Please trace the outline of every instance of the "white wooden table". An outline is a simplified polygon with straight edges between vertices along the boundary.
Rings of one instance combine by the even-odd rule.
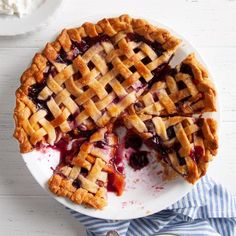
[[[24,69],[28,66],[33,55],[41,48],[64,27],[68,25],[78,25],[82,24],[81,18],[105,12],[104,16],[114,13],[127,13],[152,18],[169,26],[189,40],[198,50],[207,63],[214,77],[218,90],[222,109],[221,116],[221,147],[216,166],[210,173],[217,180],[221,182],[236,195],[236,155],[236,38],[236,1],[230,0],[213,0],[209,1],[203,0],[181,0],[177,1],[169,0],[147,0],[143,1],[131,0],[123,1],[101,0],[97,1],[85,0],[66,0],[50,24],[39,31],[24,36],[7,38],[0,37],[0,86],[4,88],[0,94],[0,199],[0,235],[58,235],[77,235],[84,236],[85,232],[82,226],[66,212],[62,206],[46,194],[31,176],[21,158],[16,141],[12,138],[13,126],[12,111],[15,102],[14,93],[19,84],[19,78]]]

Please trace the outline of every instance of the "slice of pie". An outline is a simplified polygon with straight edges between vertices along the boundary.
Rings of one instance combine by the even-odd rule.
[[[63,138],[56,146],[61,147],[63,142],[66,150],[61,157],[61,160],[53,175],[48,182],[50,190],[57,195],[67,197],[77,204],[86,204],[98,209],[102,209],[107,203],[106,197],[107,195],[107,188],[112,188],[112,191],[116,192],[118,196],[122,194],[124,187],[124,176],[116,170],[119,163],[117,163],[116,156],[118,141],[117,137],[112,131],[112,126],[110,125],[106,127],[98,129],[97,131],[91,132],[87,136],[78,132],[77,135],[71,135]]]
[[[204,112],[212,112],[216,111],[216,96],[214,87],[208,77],[208,74],[206,70],[195,58],[194,54],[190,54],[183,62],[174,69],[172,69],[167,65],[160,73],[157,81],[154,82],[150,89],[145,92],[133,105],[134,110],[139,114],[147,114],[160,116],[173,115],[186,115],[201,114]]]
[[[34,149],[49,147],[60,151],[61,160],[48,183],[49,189],[57,195],[67,197],[77,204],[85,204],[95,208],[101,209],[107,205],[107,190],[112,191],[119,195],[124,191],[125,181],[122,159],[119,153],[120,142],[113,128],[118,125],[125,125],[134,131],[157,152],[158,157],[186,178],[189,182],[193,183],[205,173],[207,164],[217,150],[216,123],[213,119],[192,118],[191,115],[216,111],[215,101],[216,97],[215,90],[209,79],[206,70],[200,65],[192,54],[174,69],[170,68],[169,63],[181,41],[164,29],[153,26],[143,19],[134,19],[125,14],[117,18],[104,19],[95,24],[87,23],[78,28],[63,30],[55,41],[47,44],[42,52],[36,54],[30,67],[23,74],[21,78],[21,85],[16,92],[16,105],[14,116],[16,126],[14,136],[18,139],[21,153],[29,152]],[[147,164],[147,152],[140,152],[131,163],[138,170]]]
[[[182,175],[185,179],[191,183],[195,183],[201,176],[205,175],[208,164],[216,154],[218,146],[217,134],[216,133],[217,128],[216,121],[210,118],[198,118],[179,116],[161,118],[161,117],[142,114],[141,115],[133,114],[124,116],[124,122],[129,129],[132,129],[140,135],[144,139],[146,144],[155,150],[159,159],[164,163],[166,163],[170,166],[177,172]]]

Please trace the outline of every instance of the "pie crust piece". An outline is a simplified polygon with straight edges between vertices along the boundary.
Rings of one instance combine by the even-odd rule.
[[[158,81],[154,83],[150,89],[140,96],[137,102],[132,105],[133,109],[139,114],[147,114],[160,116],[175,115],[185,115],[201,114],[205,112],[212,112],[216,111],[216,94],[215,89],[208,77],[208,73],[204,67],[197,61],[194,54],[190,54],[184,61],[174,69],[168,67],[164,68],[160,74]]]
[[[65,160],[61,160],[61,162],[54,172],[48,183],[50,190],[57,195],[67,197],[77,204],[85,204],[95,208],[100,209],[107,205],[107,193],[108,175],[115,175],[115,177],[120,179],[121,182],[117,190],[118,195],[123,192],[124,184],[124,176],[115,172],[112,162],[115,157],[118,140],[116,136],[112,131],[111,125],[100,129],[92,134],[89,139],[84,141],[78,149],[70,161]]]
[[[179,116],[161,118],[161,117],[142,114],[141,115],[133,114],[124,116],[124,122],[129,129],[132,129],[144,139],[147,145],[156,150],[159,159],[165,164],[167,164],[180,174],[189,182],[194,184],[199,178],[206,174],[208,164],[213,158],[216,155],[218,146],[217,129],[217,125],[215,120],[211,118],[198,118]]]

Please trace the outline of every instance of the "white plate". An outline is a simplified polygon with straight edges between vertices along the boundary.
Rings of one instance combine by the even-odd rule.
[[[9,16],[0,14],[0,36],[10,36],[22,34],[35,30],[41,26],[52,17],[61,4],[63,0],[41,0],[39,3],[38,7],[35,9],[29,14],[22,17],[21,18],[15,15]]]
[[[47,182],[52,174],[52,167],[56,166],[59,160],[59,154],[54,150],[51,149],[43,154],[40,152],[35,151],[22,155],[25,162],[30,171],[39,184],[52,196],[58,201],[64,205],[78,212],[94,217],[106,219],[121,220],[137,218],[152,214],[164,209],[165,208],[179,200],[191,190],[193,186],[185,181],[180,177],[177,178],[171,181],[163,181],[160,173],[161,167],[155,162],[152,164],[139,171],[133,171],[128,165],[126,169],[126,189],[123,195],[119,197],[112,193],[108,193],[108,206],[102,210],[96,210],[77,205],[64,198],[53,195],[47,188]],[[174,66],[185,58],[189,53],[194,52],[201,63],[206,66],[205,64],[195,49],[182,37],[174,32],[173,30],[153,20],[148,20],[153,24],[168,29],[170,32],[183,40],[182,45],[177,51],[171,63]],[[102,17],[93,17],[85,19],[95,22]],[[219,112],[212,115],[218,122],[219,120]]]

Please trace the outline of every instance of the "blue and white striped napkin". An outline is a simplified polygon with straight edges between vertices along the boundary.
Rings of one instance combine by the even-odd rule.
[[[205,236],[203,235],[212,236],[231,236],[236,235],[234,229],[236,222],[236,199],[221,185],[215,183],[212,179],[207,176],[205,176],[197,183],[193,190],[180,200],[166,209],[152,215],[142,218],[131,220],[118,221],[98,219],[83,215],[72,210],[68,209],[74,217],[86,227],[87,233],[88,236],[105,236],[108,231],[113,230],[118,232],[120,236],[150,236],[156,233],[172,233],[183,236]]]

